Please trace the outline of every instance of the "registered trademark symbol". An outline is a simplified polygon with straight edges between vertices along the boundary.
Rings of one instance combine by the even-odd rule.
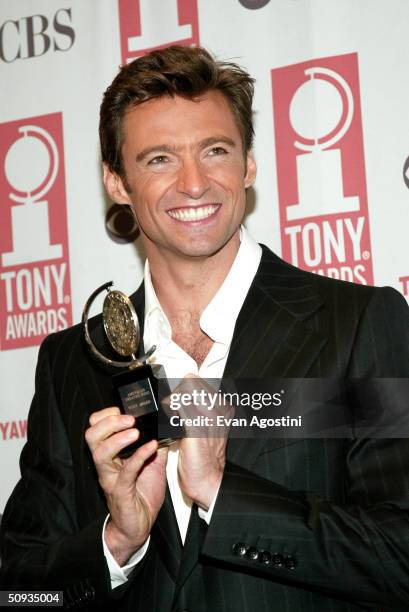
[[[364,260],[368,260],[370,257],[370,252],[366,250],[364,252],[363,250],[362,256]]]
[[[281,390],[281,394],[284,394],[285,392],[285,390]]]
[[[70,297],[71,296],[67,295],[65,296],[64,297],[64,303],[66,304],[70,303],[71,299],[70,301]]]

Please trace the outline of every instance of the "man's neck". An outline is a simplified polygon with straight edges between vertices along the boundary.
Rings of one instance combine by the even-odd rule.
[[[148,257],[153,287],[160,303],[169,320],[175,319],[182,312],[194,313],[199,317],[203,311],[222,285],[232,265],[240,246],[239,231],[226,245],[216,253],[208,257],[198,258],[182,257],[159,253],[148,253]]]

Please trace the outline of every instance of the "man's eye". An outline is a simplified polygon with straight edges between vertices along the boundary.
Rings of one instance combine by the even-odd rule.
[[[218,147],[214,147],[209,151],[209,155],[212,156],[217,156],[227,154],[227,153],[226,149],[220,146],[216,146]]]
[[[155,157],[148,162],[148,165],[160,165],[166,163],[168,160],[167,156],[163,155],[159,155]]]

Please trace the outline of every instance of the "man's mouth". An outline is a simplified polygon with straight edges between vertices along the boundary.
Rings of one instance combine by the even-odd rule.
[[[205,220],[213,215],[217,212],[221,205],[222,204],[210,204],[202,206],[177,208],[166,211],[172,218],[178,221],[187,222],[192,222]]]

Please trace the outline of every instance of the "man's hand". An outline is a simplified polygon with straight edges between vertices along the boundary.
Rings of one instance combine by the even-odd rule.
[[[179,449],[178,475],[181,488],[187,496],[191,498],[198,506],[206,511],[208,510],[219,488],[223,474],[225,462],[225,457],[226,439],[220,438],[192,438],[186,437],[181,441]]]
[[[179,448],[178,477],[180,485],[185,494],[193,500],[198,506],[207,512],[219,488],[223,475],[225,460],[228,431],[229,427],[218,427],[214,425],[208,428],[203,426],[190,428],[186,427],[186,437],[181,440]],[[217,391],[197,375],[189,374],[180,384],[177,390],[191,394],[193,390],[203,390],[207,393],[215,394]],[[203,404],[188,412],[188,416],[192,417],[200,415],[207,416],[211,415],[214,424],[218,415],[230,417],[234,414],[231,406],[220,406],[216,404],[210,413],[207,408],[207,404]]]
[[[139,549],[147,539],[164,499],[166,486],[167,449],[158,449],[158,442],[153,440],[137,449],[129,458],[123,459],[117,457],[118,452],[136,440],[140,434],[133,426],[135,421],[134,417],[121,414],[118,407],[110,407],[91,414],[89,421],[91,427],[86,430],[85,437],[92,454],[101,486],[104,491],[111,517],[106,526],[105,533],[105,541],[112,554],[120,566],[124,565],[131,555]]]

